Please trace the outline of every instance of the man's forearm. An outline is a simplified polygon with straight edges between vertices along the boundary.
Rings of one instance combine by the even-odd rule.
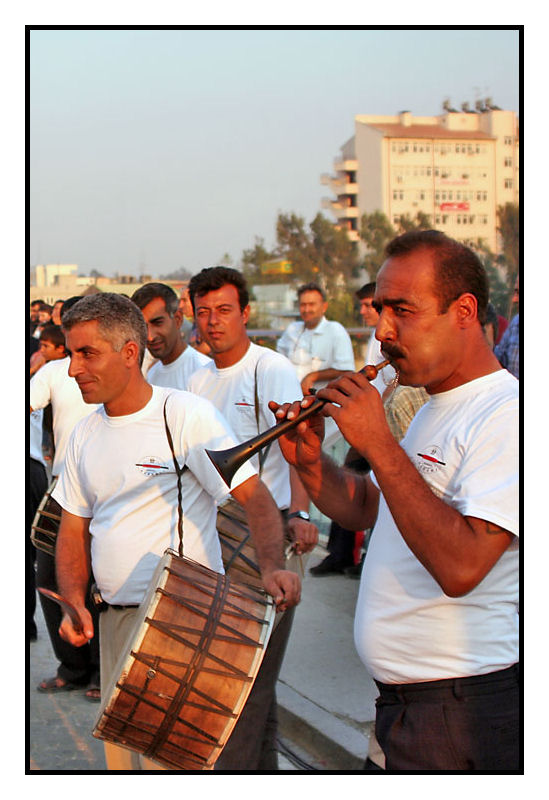
[[[262,573],[284,568],[283,537],[283,529],[281,515],[272,497],[263,483],[259,480],[251,479],[232,491],[236,500],[244,506],[252,538],[255,546],[260,569]]]
[[[83,530],[76,531],[67,524],[63,524],[63,514],[56,545],[56,572],[58,589],[60,594],[78,607],[85,605],[86,593],[91,571],[89,547],[89,534]]]
[[[323,452],[319,462],[309,467],[298,466],[296,469],[310,499],[321,512],[347,530],[363,530],[373,527],[377,513],[377,493],[375,497],[372,492],[368,492],[366,476],[338,466]]]

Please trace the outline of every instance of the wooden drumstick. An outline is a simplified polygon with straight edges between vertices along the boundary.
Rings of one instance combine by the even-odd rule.
[[[77,610],[74,605],[57,593],[42,587],[37,587],[39,592],[50,599],[57,603],[68,616],[70,617],[73,627],[77,633],[83,633],[83,624]]]

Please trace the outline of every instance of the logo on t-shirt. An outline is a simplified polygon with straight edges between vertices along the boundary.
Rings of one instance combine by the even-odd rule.
[[[436,445],[429,445],[424,451],[416,454],[416,464],[418,471],[425,474],[430,473],[437,472],[441,466],[446,466],[441,448]]]
[[[254,403],[251,402],[244,397],[239,400],[235,401],[234,406],[240,411],[246,411],[246,409],[254,407]]]
[[[147,476],[154,476],[169,471],[170,467],[156,457],[149,456],[136,463],[136,465],[143,474]]]

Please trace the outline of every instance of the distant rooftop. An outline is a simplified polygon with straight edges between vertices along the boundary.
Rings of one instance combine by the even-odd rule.
[[[385,136],[391,138],[423,138],[480,140],[492,140],[497,138],[489,134],[476,130],[450,130],[440,125],[403,125],[399,123],[375,123],[365,122],[368,126],[379,131]]]

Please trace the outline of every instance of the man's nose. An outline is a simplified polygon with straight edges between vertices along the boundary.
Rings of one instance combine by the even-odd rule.
[[[379,317],[376,325],[375,338],[381,342],[389,340],[394,340],[395,336],[395,330],[390,316],[383,308],[379,315]]]
[[[81,368],[79,364],[79,360],[74,356],[76,355],[71,355],[70,360],[68,372],[69,377],[75,377],[81,372]]]

